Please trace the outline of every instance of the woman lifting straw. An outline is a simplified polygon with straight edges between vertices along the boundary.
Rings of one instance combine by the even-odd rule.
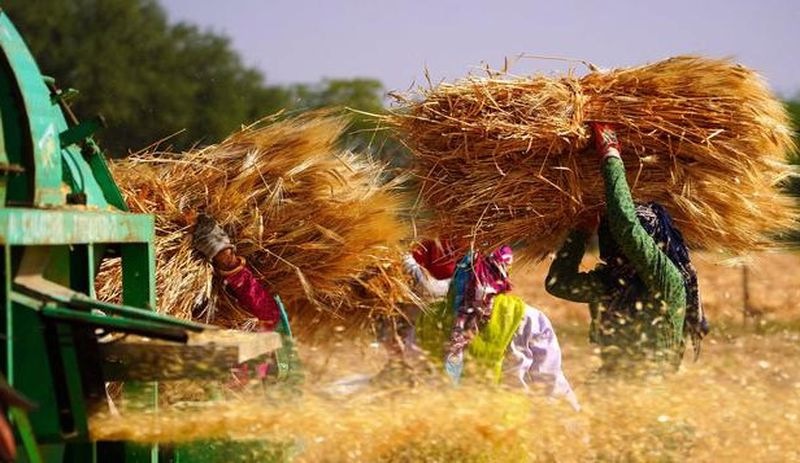
[[[606,199],[606,215],[598,221],[597,217],[572,231],[556,255],[546,280],[546,288],[551,295],[572,301],[589,303],[591,317],[590,340],[600,345],[604,372],[635,373],[666,372],[680,367],[685,347],[685,333],[692,336],[695,354],[699,353],[700,340],[709,331],[699,298],[696,273],[681,235],[664,207],[655,203],[635,204],[626,181],[624,164],[620,156],[620,147],[614,130],[608,125],[594,123],[592,129],[604,179]],[[597,228],[600,256],[603,263],[590,272],[579,272],[579,265],[585,252],[587,240]]]
[[[501,382],[528,389],[536,383],[543,384],[549,396],[565,398],[575,410],[581,410],[576,397],[562,370],[560,346],[553,326],[544,314],[510,293],[512,287],[509,274],[514,258],[510,246],[503,246],[486,256],[470,251],[456,265],[450,282],[446,300],[434,304],[421,314],[415,324],[417,341],[422,349],[435,356],[444,349],[445,370],[454,382],[460,382],[466,357],[475,368],[467,368],[473,371],[485,371],[492,382]],[[427,270],[416,261],[407,261],[407,270],[417,278],[424,278]]]
[[[262,282],[257,279],[244,258],[236,254],[236,249],[228,235],[213,218],[205,214],[199,214],[193,233],[193,246],[210,262],[230,293],[244,310],[251,314],[258,320],[257,330],[264,332],[276,331],[282,336],[282,347],[275,352],[273,358],[266,361],[256,360],[239,365],[232,370],[234,381],[233,386],[240,386],[254,378],[263,381],[271,378],[286,380],[291,384],[297,384],[302,378],[299,362],[294,346],[287,314],[279,297],[272,295]]]

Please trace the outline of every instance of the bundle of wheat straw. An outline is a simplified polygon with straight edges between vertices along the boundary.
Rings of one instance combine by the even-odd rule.
[[[211,214],[230,235],[238,251],[271,289],[283,299],[293,320],[293,328],[307,333],[334,323],[348,327],[362,323],[373,312],[391,312],[398,304],[416,301],[397,262],[399,245],[410,233],[402,218],[405,202],[395,183],[382,183],[383,166],[339,148],[336,143],[346,126],[345,120],[325,111],[282,120],[271,118],[237,132],[219,144],[181,154],[151,153],[113,164],[113,173],[132,211],[156,214],[157,304],[161,311],[183,318],[195,318],[229,327],[246,328],[251,319],[222,289],[211,268],[192,247],[191,230],[198,210]],[[119,264],[109,263],[99,279],[98,295],[106,299],[119,298],[120,278]],[[311,322],[326,322],[312,327]]]
[[[402,107],[386,118],[415,154],[414,174],[420,178],[420,209],[434,213],[427,221],[431,235],[453,235],[474,238],[478,244],[489,247],[504,243],[525,243],[528,257],[537,258],[554,249],[582,214],[603,209],[604,201],[598,159],[586,150],[589,140],[588,121],[612,122],[618,132],[634,198],[639,201],[657,201],[667,206],[692,246],[738,253],[771,247],[776,234],[791,226],[796,213],[790,200],[781,195],[776,187],[790,173],[784,157],[793,149],[792,133],[786,111],[755,72],[727,60],[682,56],[640,67],[575,76],[518,78],[502,73],[490,73],[488,77],[469,77],[453,84],[445,83],[410,97],[397,96]]]

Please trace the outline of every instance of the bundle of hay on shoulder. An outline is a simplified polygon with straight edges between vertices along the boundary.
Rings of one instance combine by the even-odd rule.
[[[660,202],[667,207],[692,246],[735,253],[772,247],[776,235],[791,226],[796,214],[791,202],[775,188],[790,172],[784,158],[793,149],[792,132],[785,108],[771,93],[755,72],[724,59],[681,56],[641,67],[591,72],[584,76],[518,78],[501,73],[490,73],[487,78],[469,77],[453,84],[444,83],[412,97],[397,97],[402,106],[386,119],[415,154],[414,172],[420,181],[421,208],[432,214],[428,219],[429,234],[469,237],[488,248],[503,243],[524,243],[527,257],[538,258],[553,250],[582,214],[601,210],[605,205],[597,156],[586,152],[590,134],[586,123],[597,120],[615,125],[635,200]]]
[[[238,254],[246,258],[259,277],[284,301],[296,331],[307,334],[336,325],[351,327],[359,325],[375,312],[392,312],[400,304],[416,302],[399,265],[398,248],[411,232],[402,217],[406,203],[395,183],[383,183],[384,168],[363,156],[357,156],[336,145],[347,125],[344,119],[325,111],[282,120],[271,118],[237,132],[219,144],[183,153],[150,153],[113,164],[112,171],[132,212],[154,213],[156,220],[157,297],[159,310],[183,318],[192,318],[232,328],[246,328],[253,321],[222,288],[209,264],[193,249],[191,233],[197,212],[204,211],[214,217],[232,238]],[[121,277],[118,264],[110,263],[98,279],[98,294],[105,299],[118,299]]]

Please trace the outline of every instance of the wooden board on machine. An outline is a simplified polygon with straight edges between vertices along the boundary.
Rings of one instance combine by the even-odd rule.
[[[243,332],[231,330],[207,330],[200,333],[191,333],[186,344],[174,343],[135,336],[128,336],[123,339],[99,344],[103,363],[103,373],[107,381],[141,381],[216,378],[228,375],[232,366],[272,352],[281,347],[281,339],[279,334],[273,332],[263,333]]]

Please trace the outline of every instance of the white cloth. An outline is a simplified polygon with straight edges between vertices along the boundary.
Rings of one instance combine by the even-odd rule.
[[[435,278],[418,263],[411,254],[407,254],[404,258],[404,266],[406,270],[413,278],[418,295],[424,298],[437,299],[444,298],[447,294],[450,282],[450,279],[439,280]]]
[[[548,390],[549,395],[566,399],[575,410],[579,412],[580,406],[576,396],[562,370],[562,360],[560,346],[554,329],[551,323],[544,313],[530,306],[526,305],[524,317],[507,350],[503,368],[504,382],[524,388],[529,390],[531,383],[543,383]]]

